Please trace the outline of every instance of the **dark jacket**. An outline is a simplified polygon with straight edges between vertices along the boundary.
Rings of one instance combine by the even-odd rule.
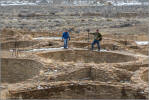
[[[97,32],[93,33],[89,33],[93,35],[94,35],[94,40],[102,40],[102,36],[101,33]]]

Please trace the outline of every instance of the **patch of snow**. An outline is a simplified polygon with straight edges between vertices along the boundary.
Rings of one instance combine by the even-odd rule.
[[[10,6],[23,5],[38,5],[35,3],[27,3],[17,2],[19,3],[15,2],[10,2],[12,3],[1,3],[1,6]]]
[[[108,50],[104,49],[102,49],[98,52],[106,52]],[[94,50],[97,51],[99,50]]]
[[[83,83],[79,83],[79,85],[85,85]]]
[[[101,49],[100,51],[104,52],[108,50],[105,49]]]
[[[49,72],[46,72],[43,74],[48,75],[49,75]]]
[[[56,50],[60,50],[64,48],[62,47],[60,48],[46,48],[34,49],[28,50],[24,52],[32,52],[45,51]]]
[[[130,6],[137,5],[141,5],[143,4],[139,2],[135,2],[125,3],[124,2],[120,3],[115,4],[115,3],[112,5],[116,6]],[[149,5],[149,3],[145,3],[144,5]]]
[[[140,91],[139,93],[144,94],[144,91]]]
[[[109,81],[108,83],[107,81],[108,84],[113,83]]]
[[[109,3],[113,5],[114,6],[130,6],[141,5],[139,6],[144,5],[149,5],[149,1],[148,3],[147,1],[142,3],[143,2],[139,2],[135,0],[131,1],[123,2],[125,1],[120,1],[116,0],[118,1],[112,0],[107,0],[107,3]]]
[[[46,39],[55,40],[61,40],[63,38],[61,37],[38,37],[36,38],[32,38],[35,40],[42,40]]]
[[[5,86],[0,86],[0,88],[3,88],[4,90]]]
[[[84,79],[80,79],[83,80],[89,80],[91,78],[82,78]]]
[[[45,89],[39,85],[37,88],[38,89]]]
[[[71,84],[69,85],[73,85],[75,84]]]
[[[56,72],[57,72],[57,70],[53,70]]]
[[[11,49],[12,50],[8,50],[11,52],[15,51]]]
[[[148,45],[149,43],[149,41],[135,41],[137,45]]]
[[[127,80],[122,80],[119,82],[124,83],[129,83],[129,81]]]
[[[118,1],[112,0],[107,0],[106,2],[102,3],[98,1],[96,2],[92,0],[88,1],[84,1],[78,0],[80,1],[76,0],[72,3],[77,6],[77,5],[81,5],[81,6],[85,5],[96,6],[103,6],[108,4],[112,4],[114,6],[131,6],[135,5],[133,6],[138,5],[143,5],[141,4],[145,5],[149,5],[149,3],[147,1],[142,3],[135,0],[131,1],[127,1],[127,2],[116,0]]]
[[[45,89],[48,89],[48,87],[45,87]]]

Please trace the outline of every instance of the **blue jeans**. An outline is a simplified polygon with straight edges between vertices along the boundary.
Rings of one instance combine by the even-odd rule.
[[[92,51],[93,49],[95,44],[97,44],[98,50],[100,50],[100,41],[98,40],[94,40],[92,43]]]
[[[69,39],[64,39],[64,48],[67,48],[68,40]]]

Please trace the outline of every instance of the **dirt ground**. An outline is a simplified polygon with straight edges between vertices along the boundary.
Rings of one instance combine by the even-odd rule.
[[[94,16],[94,18],[83,16],[80,17],[76,16],[56,16],[55,19],[57,22],[62,22],[65,18],[65,22],[72,23],[72,26],[68,25],[63,25],[66,27],[59,26],[55,27],[55,31],[51,30],[39,31],[34,31],[26,29],[13,28],[7,27],[2,28],[0,33],[1,53],[1,77],[2,81],[1,86],[1,99],[148,99],[149,88],[148,85],[148,57],[148,48],[149,44],[148,37],[148,28],[149,18],[127,18],[123,17],[119,18],[106,18],[99,16]],[[91,48],[91,44],[93,40],[93,36],[87,34],[89,33],[85,30],[89,28],[91,32],[95,32],[96,29],[100,29],[99,30],[103,36],[101,43],[101,52],[97,51],[97,45],[92,52]],[[69,29],[71,39],[68,43],[68,49],[63,49],[63,42],[61,38],[64,28]],[[8,25],[10,19],[8,18],[8,23],[3,25]],[[27,23],[31,23],[29,21],[23,20]],[[58,18],[62,20],[60,21],[58,19]],[[85,24],[90,23],[92,24]],[[44,23],[44,17],[43,20]]]

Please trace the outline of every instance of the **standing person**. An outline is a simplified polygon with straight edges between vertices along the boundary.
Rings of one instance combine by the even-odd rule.
[[[68,38],[70,40],[69,32],[66,30],[63,32],[62,38],[62,42],[64,39],[64,49],[67,49],[68,48],[67,44],[68,46]]]
[[[94,45],[97,44],[98,50],[99,52],[100,50],[100,41],[102,40],[102,36],[98,29],[97,29],[95,33],[89,33],[93,35],[94,35],[94,39],[91,45],[92,45],[92,49],[91,47],[92,51],[94,49]]]

